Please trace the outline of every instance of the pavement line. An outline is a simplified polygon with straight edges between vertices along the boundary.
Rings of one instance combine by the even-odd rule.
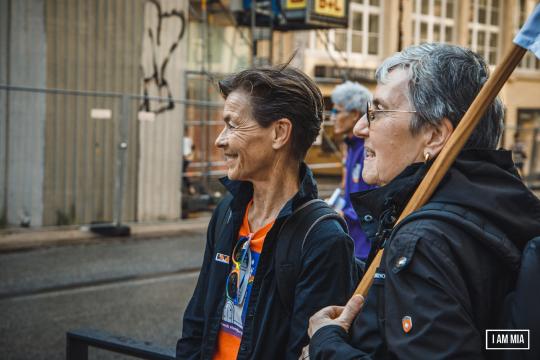
[[[156,273],[154,274],[128,276],[108,279],[83,282],[33,290],[22,291],[14,293],[0,295],[0,301],[15,301],[19,300],[44,298],[52,296],[64,295],[75,292],[79,293],[89,291],[104,290],[112,287],[125,286],[142,285],[152,283],[169,281],[178,278],[186,278],[199,275],[200,267],[183,269],[178,271]]]

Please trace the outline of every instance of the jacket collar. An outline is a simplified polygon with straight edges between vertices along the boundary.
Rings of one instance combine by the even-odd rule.
[[[456,206],[478,215],[483,220],[495,225],[505,236],[512,243],[520,249],[524,247],[526,242],[540,233],[540,201],[524,184],[517,173],[511,158],[511,153],[504,150],[468,149],[461,152],[450,169],[445,175],[429,201]],[[390,183],[378,189],[351,194],[351,202],[360,219],[368,214],[378,220],[377,233],[391,228],[430,167],[431,163],[426,164],[418,163],[408,167]],[[492,245],[501,248],[500,244],[493,243]]]
[[[361,218],[368,214],[378,220],[386,210],[391,209],[394,217],[400,214],[406,205],[412,194],[425,175],[431,164],[418,163],[414,163],[401,172],[396,178],[386,185],[381,187],[351,194],[351,202],[354,209]]]
[[[316,183],[311,170],[303,161],[300,164],[299,172],[300,178],[299,191],[287,202],[278,215],[278,218],[284,216],[288,216],[299,206],[307,201],[318,197],[318,192]],[[253,186],[251,182],[247,181],[230,180],[227,176],[219,179],[225,188],[232,194],[233,198],[231,205],[233,211],[236,210],[243,211],[253,196]]]

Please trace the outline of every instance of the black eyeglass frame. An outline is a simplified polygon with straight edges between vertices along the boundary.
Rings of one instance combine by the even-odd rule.
[[[385,110],[387,109],[381,110],[377,110],[373,109],[372,104],[369,100],[366,104],[366,111],[365,113],[368,124],[368,129],[371,125],[371,122],[375,121],[375,113],[382,112],[405,113],[417,113],[417,111],[407,110]]]

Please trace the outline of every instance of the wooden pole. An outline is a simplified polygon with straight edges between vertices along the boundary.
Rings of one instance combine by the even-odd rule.
[[[512,43],[512,46],[504,58],[501,64],[497,66],[493,73],[486,82],[447,142],[411,198],[399,218],[396,224],[403,220],[407,216],[425,204],[430,198],[446,173],[455,160],[488,107],[495,98],[515,68],[519,63],[527,50]],[[384,252],[381,248],[378,252],[361,281],[354,294],[361,294],[365,299],[372,284],[374,275],[376,270],[379,266]]]

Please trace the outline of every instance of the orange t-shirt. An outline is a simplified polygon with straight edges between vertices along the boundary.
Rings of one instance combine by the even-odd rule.
[[[232,300],[227,297],[223,312],[220,330],[218,334],[216,349],[213,359],[215,360],[228,359],[226,360],[236,359],[240,345],[247,308],[253,280],[255,276],[260,254],[262,250],[264,241],[267,234],[274,224],[274,220],[252,234],[249,225],[248,218],[248,214],[252,201],[248,205],[239,231],[238,238],[245,237],[250,237],[251,270],[245,297],[242,304],[235,305]]]

